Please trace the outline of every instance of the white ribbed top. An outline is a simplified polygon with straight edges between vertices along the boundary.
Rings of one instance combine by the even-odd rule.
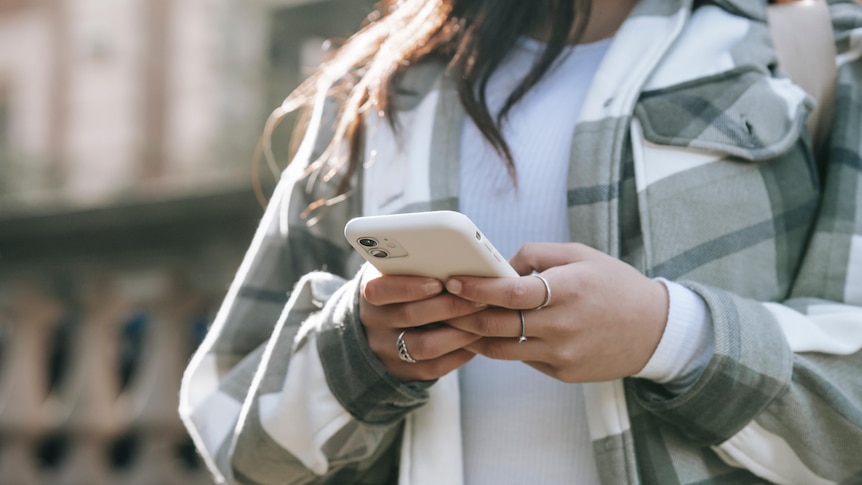
[[[583,99],[610,40],[571,48],[551,72],[512,109],[501,130],[513,153],[520,188],[516,194],[501,157],[485,141],[474,124],[468,119],[462,129],[460,210],[472,218],[507,259],[526,242],[567,242],[569,237],[566,195],[572,134]],[[461,373],[462,419],[466,485],[497,485],[539,483],[544,485],[599,483],[589,435],[582,386],[559,382],[520,362],[495,361],[479,356],[464,366]],[[679,394],[695,382],[709,361],[713,347],[712,321],[704,301],[696,293],[674,282],[661,280],[668,289],[670,309],[664,334],[651,359],[636,376],[664,384],[669,391]],[[490,81],[488,96],[491,112],[495,113],[537,57],[541,44],[523,39]]]
[[[572,136],[583,99],[610,41],[602,41],[569,49],[552,70],[511,111],[501,130],[513,154],[518,176],[519,191],[515,193],[503,160],[484,139],[472,121],[466,120],[461,137],[461,165],[460,210],[472,218],[505,258],[509,258],[526,242],[567,242],[569,238],[566,194]],[[598,482],[587,426],[582,387],[553,379],[520,362],[495,361],[478,356],[466,365],[461,372],[462,418],[465,461],[465,483],[469,485],[544,484],[589,484]],[[536,60],[542,45],[537,42],[523,39],[489,81],[488,98],[492,114],[498,112],[507,97]]]

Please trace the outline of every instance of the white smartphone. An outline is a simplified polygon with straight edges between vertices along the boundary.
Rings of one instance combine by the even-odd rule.
[[[517,273],[500,254],[466,215],[452,211],[423,212],[354,218],[347,223],[344,230],[345,236],[349,242],[360,254],[383,274],[427,276],[444,281],[451,276],[462,275],[493,277],[518,277]]]

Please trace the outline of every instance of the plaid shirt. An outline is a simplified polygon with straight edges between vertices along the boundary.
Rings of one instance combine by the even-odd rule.
[[[839,56],[839,84],[832,133],[822,168],[812,158],[804,126],[811,99],[773,69],[775,58],[760,1],[742,0],[685,1],[642,0],[618,32],[595,78],[573,137],[568,197],[571,237],[630,263],[647,275],[679,281],[703,297],[713,318],[715,347],[710,363],[695,384],[679,396],[638,378],[585,385],[590,432],[603,483],[687,484],[740,483],[862,483],[862,205],[862,6],[851,0],[830,0]],[[354,215],[458,208],[458,145],[463,111],[441,66],[429,63],[411,68],[398,91],[400,132],[394,134],[382,120],[368,119],[364,168],[345,201],[322,208],[312,224],[299,215],[311,201],[332,196],[339,177],[304,177],[304,168],[326,146],[333,101],[322,99],[315,108],[314,123],[295,161],[285,172],[213,326],[184,376],[180,411],[204,459],[218,479],[231,483],[462,484],[457,371],[435,382],[401,382],[390,376],[369,349],[356,311],[359,259],[343,238],[343,224]]]

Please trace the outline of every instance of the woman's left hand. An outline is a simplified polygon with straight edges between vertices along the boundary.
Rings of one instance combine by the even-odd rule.
[[[663,334],[669,305],[667,291],[662,283],[648,278],[629,265],[589,247],[578,243],[528,243],[509,261],[522,277],[518,278],[484,278],[461,276],[453,277],[446,282],[447,291],[465,299],[490,305],[490,309],[446,322],[452,326],[484,337],[465,348],[490,358],[523,361],[544,373],[566,382],[606,381],[635,374],[643,368],[655,350]],[[534,311],[546,298],[545,284],[538,278],[529,276],[534,271],[541,273],[551,287],[551,300],[547,307]],[[520,343],[521,321],[518,310],[523,310],[527,340]]]

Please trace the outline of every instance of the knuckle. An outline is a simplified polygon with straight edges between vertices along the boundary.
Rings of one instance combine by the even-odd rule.
[[[555,319],[546,321],[543,325],[549,334],[557,335],[561,339],[568,339],[577,337],[576,333],[569,324],[565,323],[560,320]]]
[[[528,242],[520,247],[515,256],[515,258],[528,264],[529,266],[534,268],[540,265],[542,259],[546,251],[544,248],[550,243]]]
[[[525,278],[518,278],[506,289],[506,297],[513,305],[518,306],[522,304],[528,292]]]
[[[401,323],[405,326],[411,327],[421,325],[419,324],[424,323],[420,321],[422,315],[417,306],[412,304],[401,304],[398,311]]]
[[[528,242],[523,245],[518,249],[513,257],[517,259],[522,259],[526,257],[526,256],[530,254],[531,244],[533,244]]]
[[[501,314],[498,312],[483,312],[477,315],[477,328],[480,334],[480,335],[491,336],[501,336],[502,323]]]
[[[539,243],[533,242],[526,242],[516,251],[516,256],[522,257],[526,257],[530,255],[535,253]]]
[[[379,304],[382,300],[383,291],[380,284],[378,284],[378,280],[372,280],[364,283],[362,289],[362,295],[369,303],[374,304]]]
[[[437,346],[434,339],[429,337],[426,333],[419,331],[410,331],[405,336],[405,341],[412,357],[418,360],[425,360],[432,359],[437,356],[436,350]]]
[[[581,356],[579,352],[571,346],[558,346],[552,352],[554,360],[560,364],[559,367],[563,369],[576,368],[580,365]]]
[[[447,316],[453,317],[457,316],[461,316],[465,314],[465,306],[470,305],[470,303],[460,298],[456,297],[447,298],[445,311],[447,312]]]
[[[505,345],[501,342],[492,340],[485,343],[483,353],[487,358],[498,360],[505,360],[507,354]]]
[[[575,365],[577,364],[578,357],[576,352],[573,352],[569,347],[563,347],[557,351],[555,356],[557,361],[563,364],[564,366]]]

